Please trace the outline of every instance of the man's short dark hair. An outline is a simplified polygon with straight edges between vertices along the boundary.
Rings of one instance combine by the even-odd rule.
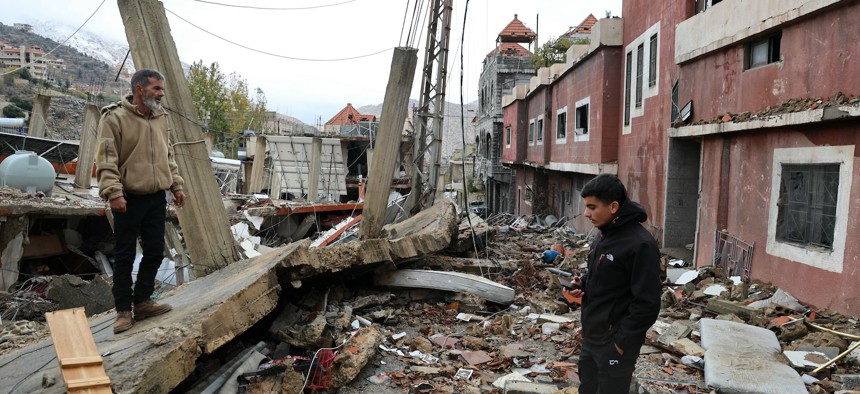
[[[131,88],[133,93],[136,86],[140,86],[144,89],[149,83],[149,78],[154,78],[160,81],[164,81],[164,76],[156,70],[148,69],[143,69],[136,71],[131,80]]]
[[[582,198],[593,196],[605,204],[609,204],[616,200],[622,206],[627,200],[627,192],[625,187],[618,177],[612,174],[600,174],[586,184],[580,194]]]

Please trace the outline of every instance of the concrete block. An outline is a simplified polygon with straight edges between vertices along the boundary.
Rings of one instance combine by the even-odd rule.
[[[692,331],[692,329],[689,325],[679,322],[675,322],[658,338],[658,342],[663,345],[669,347],[676,341],[682,338],[686,338]]]
[[[509,381],[505,383],[504,394],[552,394],[558,391],[558,387],[554,385],[517,381]]]
[[[672,349],[684,355],[690,355],[702,357],[706,351],[702,347],[688,338],[682,338],[675,341],[671,344]]]
[[[842,390],[860,390],[860,375],[856,374],[835,374],[832,379],[841,383]]]
[[[705,382],[708,387],[718,388],[721,393],[765,394],[770,393],[799,394],[807,393],[805,386],[796,371],[779,360],[780,346],[775,334],[767,329],[728,321],[712,319],[701,319],[700,323],[701,327],[701,345],[705,350]]]

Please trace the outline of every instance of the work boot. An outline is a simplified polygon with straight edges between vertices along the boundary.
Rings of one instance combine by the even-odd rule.
[[[117,315],[113,329],[115,334],[123,332],[131,328],[134,324],[134,320],[131,311],[117,311]]]
[[[163,314],[172,310],[172,306],[168,304],[158,304],[151,300],[147,300],[139,303],[134,303],[134,315],[135,319],[140,320],[159,315]]]

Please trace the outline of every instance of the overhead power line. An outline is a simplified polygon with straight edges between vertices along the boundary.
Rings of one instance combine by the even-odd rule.
[[[186,23],[208,34],[221,40],[245,49],[251,51],[274,57],[298,61],[321,62],[331,62],[353,60],[377,55],[393,49],[393,47],[387,48],[376,52],[355,56],[342,58],[320,59],[295,57],[278,54],[257,49],[241,44],[211,32],[191,22],[172,11],[166,8],[165,10]]]
[[[304,10],[322,8],[336,6],[345,4],[350,3],[357,0],[350,0],[337,3],[303,7],[263,7],[243,5],[231,4],[210,1],[202,0],[194,0],[198,2],[222,6],[251,9],[264,10],[293,11],[291,10]]]

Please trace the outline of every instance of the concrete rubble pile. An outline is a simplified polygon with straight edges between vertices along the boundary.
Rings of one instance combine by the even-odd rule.
[[[540,217],[520,218],[498,215],[486,221],[472,217],[483,238],[466,248],[453,239],[447,253],[425,254],[395,268],[467,273],[514,289],[513,303],[493,303],[476,292],[371,285],[388,267],[339,272],[304,280],[300,287],[282,289],[278,309],[216,352],[198,360],[196,372],[177,387],[181,390],[200,391],[208,387],[233,385],[227,392],[271,392],[294,393],[310,390],[334,392],[419,393],[576,393],[579,382],[577,363],[581,342],[579,299],[565,299],[560,282],[583,269],[589,245],[585,237]],[[807,307],[783,290],[761,283],[748,283],[736,277],[726,277],[718,267],[686,268],[687,262],[664,255],[667,272],[661,316],[648,333],[633,378],[638,393],[769,392],[847,393],[860,389],[860,326],[857,319]],[[0,356],[46,334],[40,319],[32,314],[25,320],[4,318],[0,338]],[[24,292],[3,295],[5,302],[28,300]],[[459,234],[473,231],[460,225]],[[833,365],[818,368],[835,358]]]

